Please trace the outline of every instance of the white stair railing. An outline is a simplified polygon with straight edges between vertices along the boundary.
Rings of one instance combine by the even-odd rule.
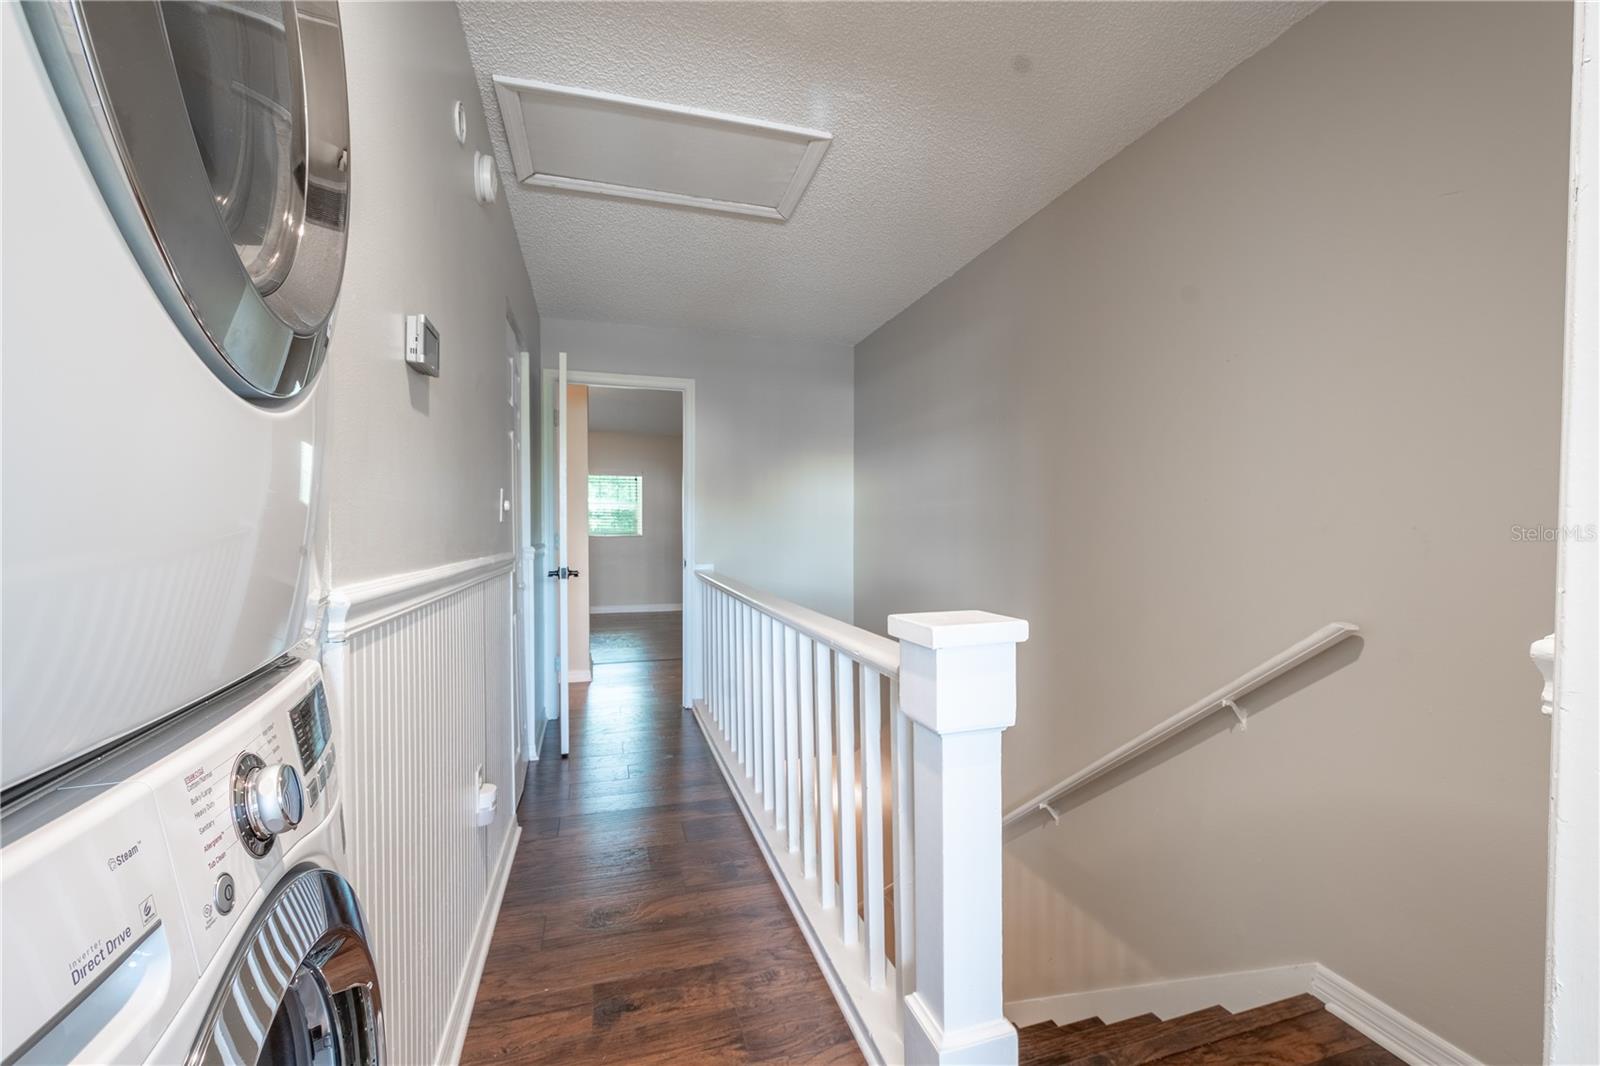
[[[1016,1032],[1002,1013],[1000,736],[1015,716],[1015,645],[1027,638],[1026,621],[977,611],[891,615],[892,641],[699,567],[705,687],[695,715],[867,1059],[887,1063],[1017,1062]]]

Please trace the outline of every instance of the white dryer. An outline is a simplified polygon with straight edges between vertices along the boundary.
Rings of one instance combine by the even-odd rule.
[[[330,2],[155,2],[11,4],[0,15],[3,44],[3,363],[0,367],[0,580],[3,584],[0,788],[13,799],[275,660],[314,629],[326,567],[318,504],[322,407],[318,385],[343,267],[349,203],[350,139],[338,5]]]
[[[0,985],[0,1061],[7,1063],[207,1063],[375,1066],[383,1057],[382,999],[360,906],[344,872],[344,832],[335,746],[317,664],[285,658],[200,707],[31,794],[0,816],[0,884],[5,965]]]

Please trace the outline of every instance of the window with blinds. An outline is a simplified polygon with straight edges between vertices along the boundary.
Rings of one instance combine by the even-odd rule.
[[[642,498],[642,475],[589,475],[588,480],[588,523],[590,536],[641,536],[643,531]]]

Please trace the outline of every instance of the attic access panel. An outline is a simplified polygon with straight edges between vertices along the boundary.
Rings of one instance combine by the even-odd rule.
[[[725,114],[497,75],[494,81],[518,182],[528,186],[554,188],[784,221],[790,217],[832,140],[830,133]]]

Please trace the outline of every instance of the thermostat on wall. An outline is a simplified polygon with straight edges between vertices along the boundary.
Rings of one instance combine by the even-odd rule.
[[[434,377],[439,376],[440,344],[440,334],[432,322],[423,314],[407,315],[406,360],[412,370]]]

